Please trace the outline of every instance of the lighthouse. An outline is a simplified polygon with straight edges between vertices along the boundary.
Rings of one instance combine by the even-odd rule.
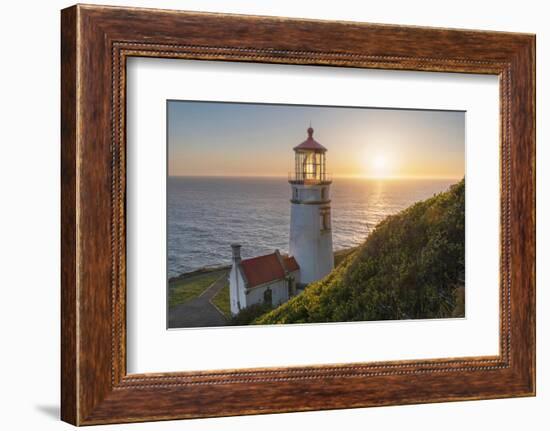
[[[289,180],[292,192],[289,249],[290,255],[294,257],[299,265],[301,273],[301,283],[306,284],[319,280],[331,272],[334,267],[334,260],[332,244],[330,187],[331,181],[326,171],[326,155],[327,149],[313,138],[314,129],[310,126],[307,130],[308,136],[306,140],[294,148],[295,156],[295,170]]]

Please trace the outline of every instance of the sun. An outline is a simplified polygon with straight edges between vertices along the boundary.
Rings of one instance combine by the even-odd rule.
[[[371,176],[379,178],[383,178],[388,176],[390,172],[390,162],[388,156],[383,154],[379,154],[375,155],[371,155],[369,158],[369,172]]]

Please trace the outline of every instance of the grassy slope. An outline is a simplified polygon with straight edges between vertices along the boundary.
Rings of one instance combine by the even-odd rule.
[[[231,319],[230,304],[229,282],[226,282],[223,288],[212,298],[211,302],[213,303],[222,311],[226,318]]]
[[[415,204],[403,211],[384,220],[358,249],[344,259],[338,267],[325,278],[308,286],[304,292],[272,311],[254,320],[255,324],[324,322],[452,317],[463,316],[464,272],[464,179],[447,191]]]
[[[187,278],[170,281],[169,286],[169,307],[173,307],[180,304],[185,303],[198,296],[203,292],[223,274],[222,270],[193,276]]]

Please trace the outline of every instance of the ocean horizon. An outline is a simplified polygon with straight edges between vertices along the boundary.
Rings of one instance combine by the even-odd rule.
[[[231,264],[231,243],[241,243],[243,259],[269,253],[277,249],[282,253],[288,253],[291,189],[286,176],[169,176],[167,182],[167,228],[168,278],[199,269]],[[335,176],[330,189],[332,221],[333,247],[335,251],[356,246],[363,242],[378,223],[388,216],[396,213],[419,201],[446,190],[461,178],[392,178],[382,179]]]

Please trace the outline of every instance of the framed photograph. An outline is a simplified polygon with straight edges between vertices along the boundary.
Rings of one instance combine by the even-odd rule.
[[[62,10],[62,188],[62,420],[83,425],[528,396],[535,395],[535,35],[81,5]]]

